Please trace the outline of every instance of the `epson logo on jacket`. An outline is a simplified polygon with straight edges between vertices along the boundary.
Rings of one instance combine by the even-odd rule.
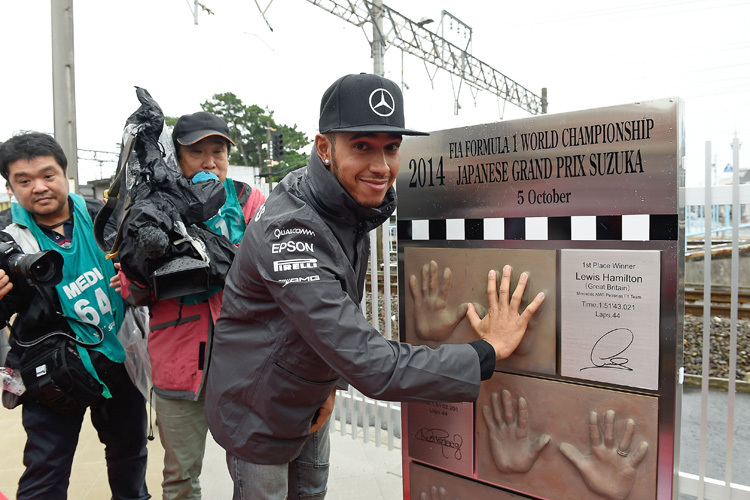
[[[288,242],[272,243],[271,251],[275,254],[285,252],[310,253],[314,253],[314,247],[313,243],[290,241],[286,241]]]

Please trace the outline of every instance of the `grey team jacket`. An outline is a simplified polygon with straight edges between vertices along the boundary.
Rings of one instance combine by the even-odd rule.
[[[386,221],[397,205],[393,187],[379,208],[363,208],[346,192],[313,151],[307,167],[288,174],[259,209],[246,231],[226,281],[222,311],[216,325],[206,392],[205,414],[214,439],[229,453],[245,461],[258,464],[283,464],[295,459],[309,434],[313,417],[341,378],[371,398],[402,401],[432,400],[447,401],[475,401],[480,385],[480,352],[468,344],[442,346],[436,349],[386,340],[365,318],[359,308],[369,255],[369,231]]]

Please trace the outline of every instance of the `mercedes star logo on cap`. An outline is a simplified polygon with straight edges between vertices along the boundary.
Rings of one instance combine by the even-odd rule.
[[[369,102],[370,106],[373,111],[380,116],[387,117],[393,114],[395,110],[394,99],[390,92],[383,88],[379,88],[370,93]]]

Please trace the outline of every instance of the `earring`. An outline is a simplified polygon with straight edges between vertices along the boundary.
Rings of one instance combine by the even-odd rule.
[[[329,159],[326,158],[324,161],[324,162],[326,165],[329,164]]]

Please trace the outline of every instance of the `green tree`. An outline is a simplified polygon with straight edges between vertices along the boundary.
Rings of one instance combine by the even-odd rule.
[[[201,104],[201,108],[223,118],[229,127],[230,136],[237,146],[230,152],[230,164],[235,165],[259,167],[272,181],[276,182],[289,172],[306,165],[309,155],[304,151],[312,142],[303,132],[297,130],[297,125],[290,126],[277,123],[273,117],[273,112],[256,105],[245,105],[233,92],[214,94],[209,100]],[[282,131],[284,139],[284,159],[269,167],[269,153],[271,129]],[[175,117],[165,117],[166,124],[172,128],[176,122]]]

